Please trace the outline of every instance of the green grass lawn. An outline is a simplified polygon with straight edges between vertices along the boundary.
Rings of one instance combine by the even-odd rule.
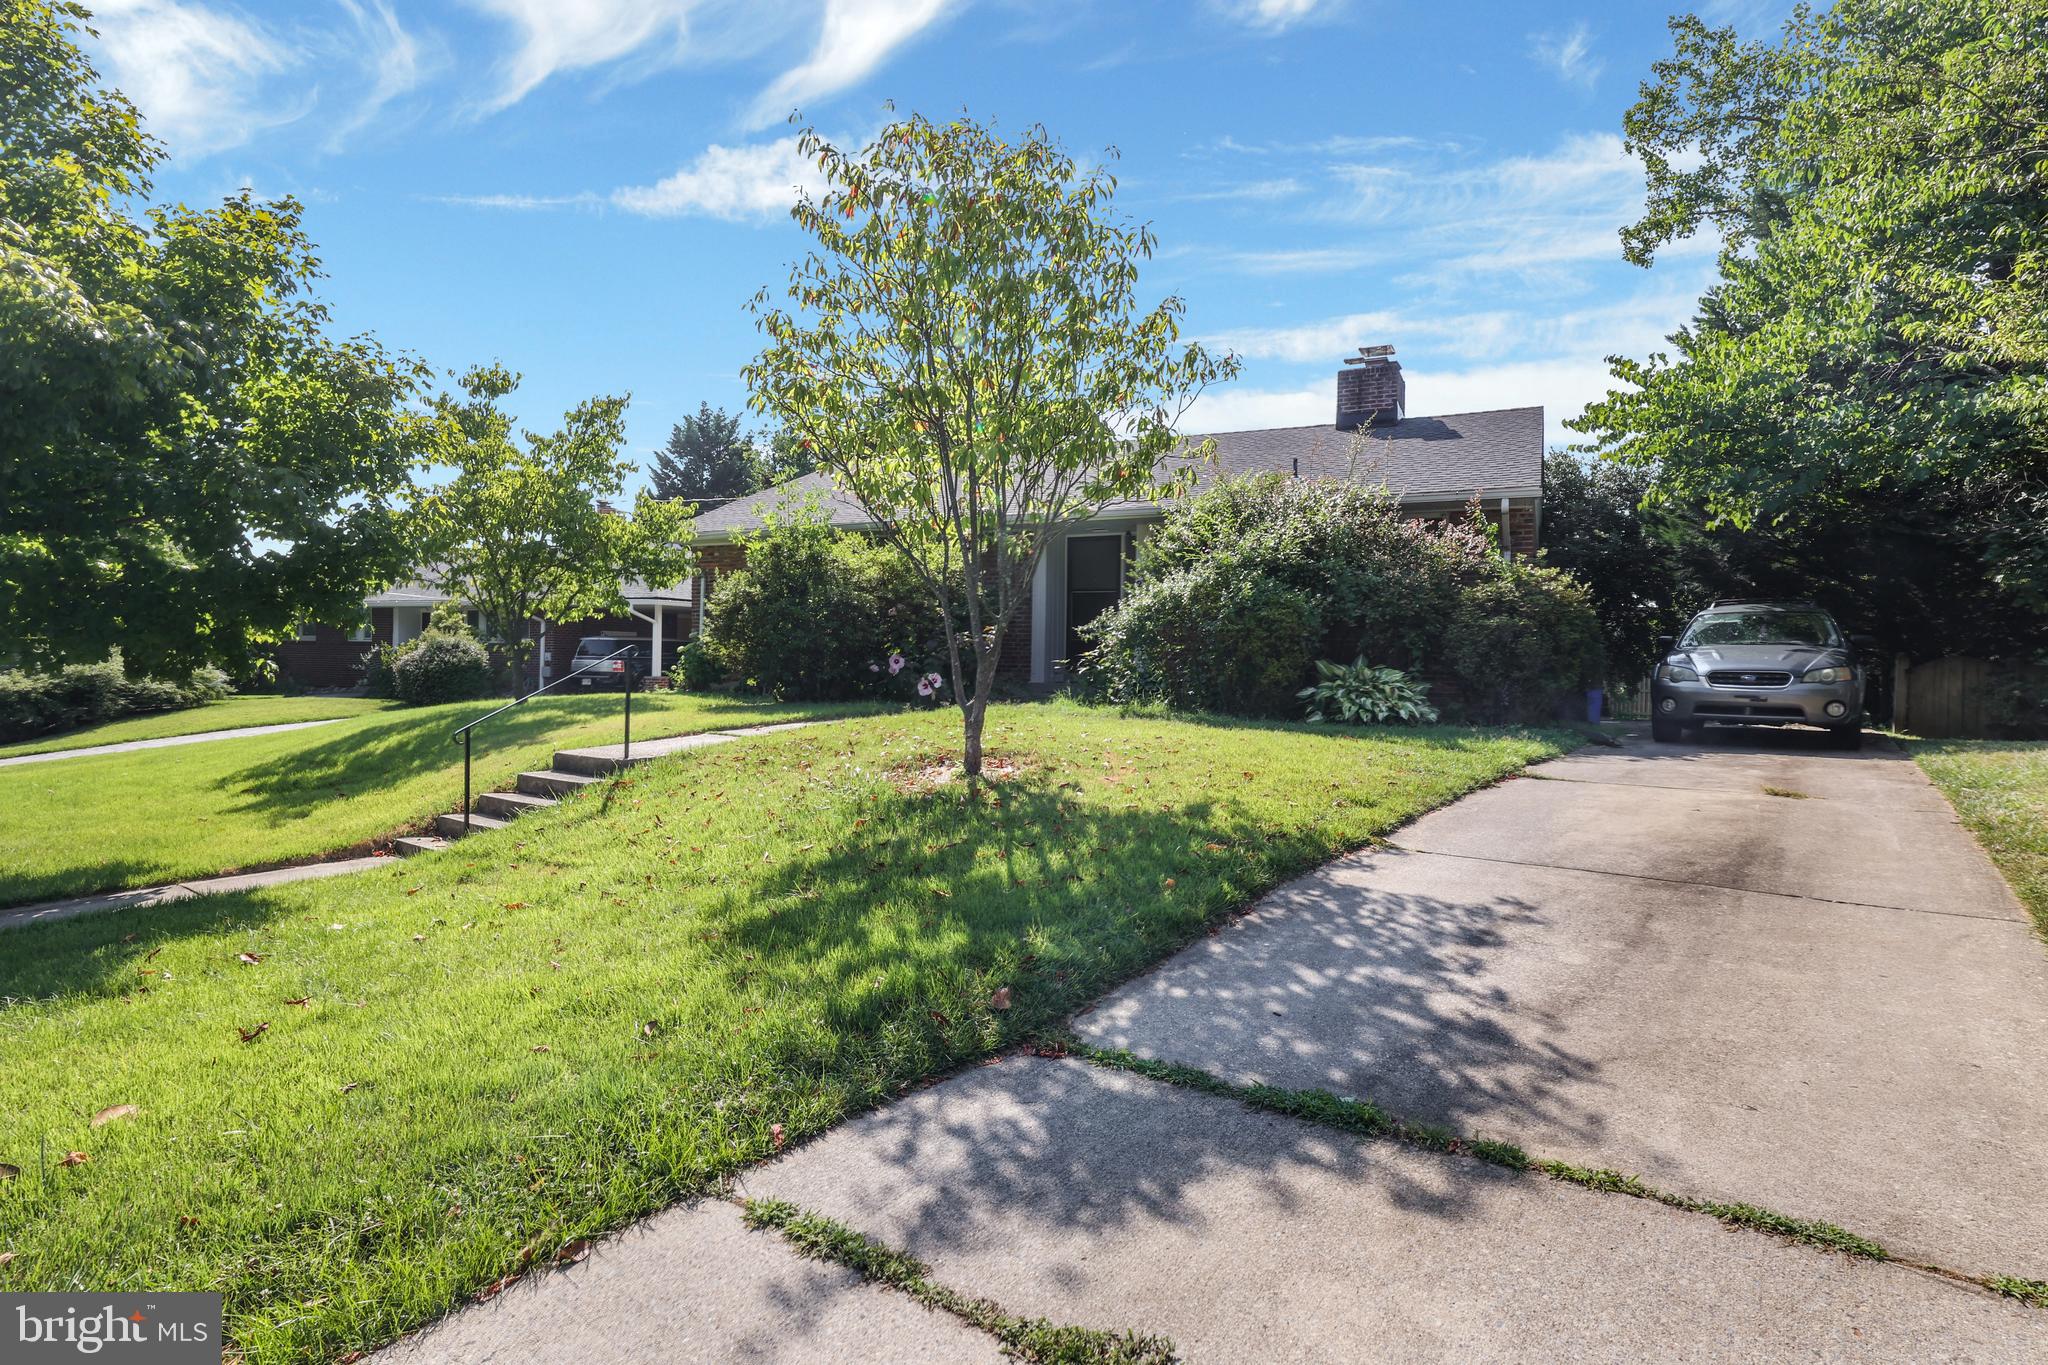
[[[989,724],[991,766],[1009,773],[978,800],[928,777],[958,751],[957,717],[948,713],[874,717],[692,752],[644,768],[444,854],[357,876],[0,931],[0,1158],[20,1172],[0,1185],[0,1291],[92,1287],[222,1290],[231,1340],[254,1362],[329,1359],[393,1337],[585,1237],[675,1201],[908,1086],[1050,1026],[1275,884],[1575,740],[1567,735],[1448,729],[1367,732],[1139,719],[1059,704],[997,708]],[[139,1111],[94,1129],[92,1116],[119,1104]]]
[[[253,695],[229,698],[182,710],[129,717],[0,747],[0,758],[140,740],[163,738],[227,729],[349,717],[395,707],[394,702],[369,698]]]
[[[231,740],[0,768],[0,906],[170,881],[365,848],[369,842],[423,824],[461,804],[461,750],[448,739],[453,729],[501,703],[486,701],[371,713],[318,728]],[[553,750],[620,741],[622,696],[611,693],[542,698],[488,722],[476,732],[474,791],[507,788],[522,769],[549,766]],[[635,736],[644,738],[803,717],[874,711],[874,706],[775,705],[721,696],[662,692],[635,699]]]
[[[2030,911],[2041,934],[2048,938],[2048,742],[1933,740],[1910,740],[1908,750],[1946,795]]]

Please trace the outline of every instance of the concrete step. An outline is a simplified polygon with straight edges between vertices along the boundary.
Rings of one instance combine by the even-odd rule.
[[[506,828],[510,822],[504,819],[481,814],[473,814],[468,817],[468,824],[465,828],[465,818],[460,812],[436,816],[435,832],[447,840],[458,839],[471,832],[479,833]]]
[[[631,759],[625,759],[622,745],[610,745],[589,748],[555,751],[552,765],[556,771],[600,777],[616,772],[627,766],[635,765],[686,750],[732,742],[741,736],[734,733],[708,732],[637,741],[633,744]]]
[[[477,811],[486,815],[506,819],[510,819],[540,809],[552,808],[558,803],[554,798],[518,792],[493,792],[481,795],[476,800]]]
[[[519,773],[516,785],[518,791],[531,795],[557,798],[568,795],[599,780],[588,774],[560,771],[532,771]]]
[[[392,848],[401,858],[442,851],[449,847],[449,840],[437,836],[424,835],[403,837],[393,840]]]

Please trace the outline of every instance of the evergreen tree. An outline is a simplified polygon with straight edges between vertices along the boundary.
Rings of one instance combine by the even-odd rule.
[[[656,498],[692,501],[722,500],[743,496],[763,486],[754,444],[740,432],[740,418],[703,402],[698,413],[673,427],[666,446],[657,454],[650,470],[650,487]]]

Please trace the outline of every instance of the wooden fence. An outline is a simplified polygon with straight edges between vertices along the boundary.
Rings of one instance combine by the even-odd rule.
[[[1992,663],[1978,658],[1954,657],[1913,664],[1901,655],[1894,665],[1893,723],[1897,728],[1918,735],[1937,738],[1983,738],[1989,733],[1985,702],[1996,670]]]

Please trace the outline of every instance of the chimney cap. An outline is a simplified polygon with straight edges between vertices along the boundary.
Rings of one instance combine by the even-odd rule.
[[[1389,343],[1371,346],[1360,347],[1357,355],[1353,357],[1346,357],[1342,363],[1348,365],[1364,364],[1387,359],[1395,353],[1395,347]]]

